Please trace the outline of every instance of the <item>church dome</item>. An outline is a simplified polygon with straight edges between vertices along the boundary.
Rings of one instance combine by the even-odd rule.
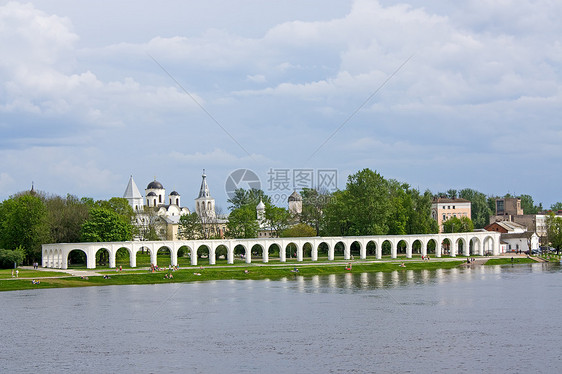
[[[178,192],[176,191],[172,191],[170,194],[170,196],[180,196]]]
[[[164,189],[161,183],[155,180],[155,181],[150,182],[147,187],[147,189]]]
[[[158,196],[153,192],[149,192],[147,195],[147,197],[150,196]]]
[[[296,191],[295,191],[289,196],[288,200],[289,202],[296,201],[302,201],[302,198],[300,194]]]
[[[265,205],[261,199],[258,205],[257,204],[256,210],[265,210]]]

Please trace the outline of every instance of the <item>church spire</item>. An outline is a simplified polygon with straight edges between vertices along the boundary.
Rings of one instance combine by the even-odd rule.
[[[207,198],[211,197],[208,185],[207,184],[206,178],[205,169],[203,169],[202,180],[200,191],[198,198]]]

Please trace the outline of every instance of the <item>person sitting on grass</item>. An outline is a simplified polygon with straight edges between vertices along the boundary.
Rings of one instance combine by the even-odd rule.
[[[244,272],[246,274],[250,273],[249,272],[249,270],[245,269]]]
[[[293,270],[290,271],[294,273],[299,273],[299,269],[295,267]]]

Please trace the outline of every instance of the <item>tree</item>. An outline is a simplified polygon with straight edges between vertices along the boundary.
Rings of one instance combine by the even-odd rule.
[[[262,190],[258,189],[254,189],[246,190],[242,189],[238,189],[234,191],[234,196],[226,201],[231,204],[228,208],[232,211],[247,205],[253,205],[255,209],[261,198],[265,205],[271,204],[271,200]]]
[[[257,237],[259,226],[256,217],[256,213],[255,206],[245,205],[235,209],[230,213],[227,228],[227,236],[234,238],[253,238]]]
[[[265,219],[266,223],[273,231],[275,236],[279,237],[283,230],[284,230],[289,226],[290,212],[286,209],[281,207],[277,207],[272,205],[266,205],[265,212]]]
[[[53,242],[58,243],[68,243],[79,242],[81,238],[81,227],[88,217],[90,207],[75,196],[69,194],[65,199],[59,196],[48,197],[45,201],[50,229],[50,235]]]
[[[16,267],[23,263],[25,256],[25,251],[21,246],[13,250],[0,249],[0,268],[4,268],[4,269]]]
[[[406,234],[420,234],[437,233],[439,229],[437,221],[431,217],[431,209],[433,197],[432,193],[428,190],[425,191],[423,195],[416,189],[408,189],[407,192],[410,197],[410,203],[409,210],[407,213],[408,219],[406,229]]]
[[[304,188],[301,193],[302,199],[302,211],[300,218],[301,223],[305,223],[315,228],[317,237],[320,234],[321,227],[323,220],[323,213],[326,206],[333,196],[326,192],[319,191],[315,189]]]
[[[303,223],[299,223],[299,224],[293,226],[286,229],[282,231],[281,237],[312,237],[316,235],[316,230],[312,227],[308,225]]]
[[[49,230],[49,226],[45,204],[41,198],[33,193],[28,192],[17,195],[5,201],[0,204],[0,248],[15,249],[19,247],[23,248],[25,255],[25,260],[28,264],[41,258],[41,245],[50,241]]]
[[[452,217],[448,219],[443,223],[443,232],[446,233],[470,232],[474,230],[474,226],[470,218],[466,217],[462,217],[460,218],[456,217]]]
[[[488,203],[486,195],[482,193],[475,190],[469,188],[465,188],[459,192],[459,197],[471,201],[471,218],[473,222],[475,228],[482,228],[488,225],[490,220],[490,217],[493,213]],[[494,203],[495,205],[495,198]]]
[[[124,221],[122,217],[117,213],[115,211],[104,208],[97,207],[90,210],[88,220],[82,225],[81,236],[82,241],[87,242],[103,242],[124,241],[128,241],[132,240],[132,224]]]
[[[558,253],[562,247],[562,217],[557,216],[551,212],[548,216],[546,220],[547,230],[547,237],[548,241],[552,247],[556,248]]]
[[[203,236],[202,227],[201,221],[198,214],[194,212],[190,214],[181,216],[179,222],[178,235],[180,239],[191,240],[200,238]]]
[[[562,202],[558,202],[556,203],[551,205],[550,209],[554,212],[556,212],[562,210]]]

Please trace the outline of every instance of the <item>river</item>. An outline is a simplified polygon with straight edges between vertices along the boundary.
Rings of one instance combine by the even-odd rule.
[[[307,277],[296,276],[280,280],[217,281],[179,284],[117,286],[17,291],[0,293],[2,329],[0,367],[2,373],[320,373],[562,373],[562,361],[559,354],[562,334],[558,317],[562,308],[562,269],[557,263],[508,266],[478,266],[473,268],[429,271],[404,270],[388,273],[347,274]]]

